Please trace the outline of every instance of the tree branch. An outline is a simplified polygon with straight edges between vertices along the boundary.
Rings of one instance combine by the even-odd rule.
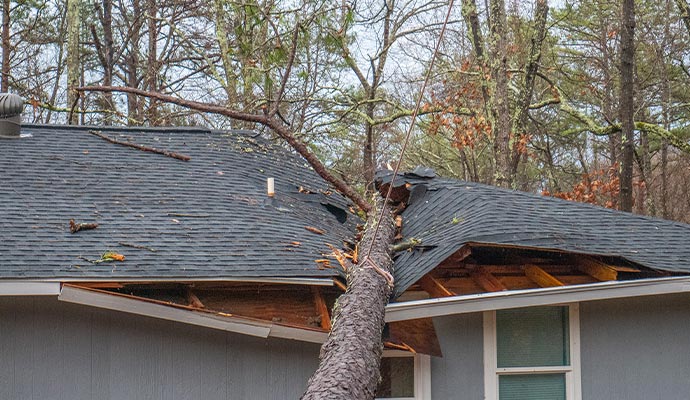
[[[278,119],[266,115],[243,112],[216,105],[183,99],[165,94],[128,87],[106,86],[87,86],[74,89],[81,92],[93,91],[98,92],[115,92],[130,93],[158,100],[165,103],[174,104],[200,112],[217,114],[247,122],[258,123],[272,129],[276,133],[299,153],[322,178],[333,185],[337,190],[352,201],[361,209],[367,213],[372,210],[372,206],[353,188],[348,185],[341,179],[329,172],[325,166],[309,149],[306,144],[296,138],[288,127]]]

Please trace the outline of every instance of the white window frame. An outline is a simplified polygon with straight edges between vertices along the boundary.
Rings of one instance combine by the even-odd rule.
[[[484,374],[485,400],[499,400],[499,387],[498,383],[500,375],[511,375],[545,373],[554,373],[565,374],[566,400],[581,400],[580,350],[580,330],[579,307],[578,303],[562,304],[553,306],[569,306],[569,322],[570,366],[497,368],[497,361],[496,311],[487,311],[483,313],[484,349]]]
[[[412,354],[406,351],[392,350],[385,350],[383,356],[384,358],[393,357],[414,357],[414,397],[388,398],[380,399],[383,400],[431,400],[431,358],[429,355],[417,354]]]

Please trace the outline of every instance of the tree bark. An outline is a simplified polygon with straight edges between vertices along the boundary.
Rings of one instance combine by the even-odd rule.
[[[146,88],[150,91],[157,91],[157,81],[159,69],[158,67],[157,46],[157,42],[158,36],[156,16],[157,12],[157,4],[156,0],[147,0],[147,5],[148,49],[146,75]],[[150,126],[154,126],[158,125],[157,101],[154,99],[149,99],[149,103],[147,113],[147,119]]]
[[[491,98],[492,104],[490,108],[494,146],[494,154],[496,162],[496,182],[498,186],[511,187],[514,177],[511,171],[511,155],[510,148],[511,126],[511,118],[508,94],[506,25],[505,4],[504,0],[490,0],[490,35],[489,39],[491,83],[494,89]]]
[[[533,29],[531,40],[531,45],[523,81],[523,86],[518,101],[518,105],[513,120],[512,131],[514,135],[527,133],[527,123],[529,107],[533,96],[535,82],[542,53],[542,46],[543,42],[546,37],[546,25],[549,8],[547,0],[537,0],[536,3],[532,25]],[[512,146],[511,172],[512,177],[516,175],[519,162],[522,154],[518,151],[519,147],[514,142]]]
[[[358,264],[349,266],[347,291],[339,297],[333,312],[333,324],[331,332],[321,351],[321,361],[317,370],[310,379],[302,400],[326,399],[331,400],[358,400],[373,399],[380,377],[380,361],[383,349],[382,333],[385,322],[385,308],[392,289],[385,277],[369,266],[369,261],[388,273],[392,273],[392,260],[389,253],[389,248],[395,233],[394,221],[390,210],[386,207],[377,237],[373,238],[377,221],[372,216],[369,220],[359,248],[362,255],[373,245],[369,260],[360,259]],[[374,210],[378,211],[383,205],[383,201],[379,200]]]
[[[67,0],[67,70],[68,80],[67,84],[68,94],[67,99],[68,103],[67,106],[69,109],[76,107],[79,93],[75,90],[80,84],[80,59],[79,34],[81,21],[80,20],[80,0]],[[77,123],[77,114],[70,112],[68,119],[68,124],[73,124]]]
[[[634,41],[635,15],[634,0],[623,0],[622,6],[621,35],[621,80],[620,103],[620,114],[622,133],[624,139],[620,183],[620,210],[631,212],[633,205],[633,192],[632,188],[633,174],[634,138],[634,58],[635,54]]]
[[[103,42],[101,43],[94,25],[90,25],[94,42],[99,60],[103,69],[103,86],[111,86],[113,82],[114,62],[114,44],[112,24],[112,11],[113,7],[112,0],[102,0],[102,9],[100,3],[94,2],[94,8],[103,30]],[[115,111],[115,106],[113,102],[113,97],[111,92],[103,92],[103,110]],[[113,113],[108,113],[104,119],[104,125],[113,125]]]

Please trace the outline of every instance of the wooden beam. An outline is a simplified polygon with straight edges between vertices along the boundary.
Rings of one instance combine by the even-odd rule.
[[[578,268],[583,272],[600,281],[608,281],[617,280],[618,272],[613,268],[602,262],[590,257],[585,256],[581,256],[576,258],[578,264]]]
[[[312,292],[313,292],[316,310],[321,318],[320,325],[322,329],[329,331],[331,330],[331,324],[329,312],[323,296],[319,288],[317,287],[312,287]]]
[[[333,282],[335,286],[342,290],[344,293],[347,289],[347,288],[345,284],[338,279],[337,278],[333,278]]]
[[[205,306],[200,300],[193,292],[191,288],[187,285],[184,290],[185,296],[185,298],[189,306],[202,309],[206,307]]]
[[[564,286],[564,284],[556,278],[538,266],[534,265],[527,265],[524,270],[526,276],[537,284],[542,287],[553,287]]]
[[[445,287],[437,280],[428,273],[418,281],[418,282],[422,289],[428,293],[431,297],[438,298],[444,297],[455,296],[456,294]]]
[[[471,272],[470,275],[475,282],[481,287],[488,292],[495,292],[508,290],[497,278],[490,273],[480,268],[476,270]]]

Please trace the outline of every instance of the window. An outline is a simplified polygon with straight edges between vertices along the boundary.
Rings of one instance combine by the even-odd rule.
[[[485,400],[580,400],[579,341],[579,306],[575,305],[535,307],[484,312],[484,338]]]
[[[417,354],[413,355],[407,352],[399,351],[384,351],[384,356],[381,365],[381,381],[377,389],[376,399],[419,400],[429,400],[431,396],[430,363],[430,356]]]

